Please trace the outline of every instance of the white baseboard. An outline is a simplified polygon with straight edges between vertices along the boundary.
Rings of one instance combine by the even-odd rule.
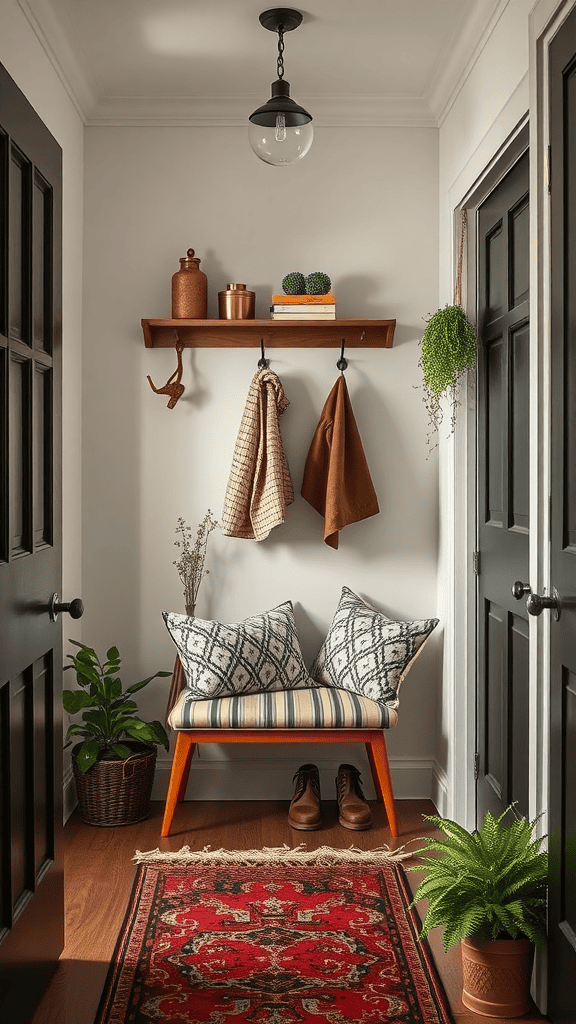
[[[230,760],[223,759],[193,758],[189,780],[185,796],[185,800],[290,800],[293,792],[293,775],[300,762],[292,758],[257,759],[249,758]],[[390,767],[394,794],[397,799],[432,799],[435,763],[432,759],[390,758]],[[321,792],[324,799],[335,799],[335,779],[341,759],[314,756],[314,763],[319,767]],[[164,800],[167,793],[171,764],[169,757],[157,760],[152,800]],[[376,796],[369,768],[363,757],[354,757],[353,761],[362,771],[362,783],[367,800],[373,800]]]
[[[63,782],[63,819],[65,823],[71,815],[77,804],[77,791],[71,765],[64,773]]]
[[[432,772],[432,788],[431,799],[437,809],[439,817],[447,817],[449,804],[448,797],[449,788],[448,787],[448,776],[444,769],[434,760]]]
[[[190,777],[185,796],[185,800],[290,800],[293,792],[292,776],[299,762],[293,758],[266,760],[253,758],[237,760],[193,758]],[[445,816],[448,803],[447,775],[435,760],[427,758],[389,758],[394,794],[397,799],[431,799],[441,816]],[[322,794],[325,799],[335,799],[335,779],[341,759],[337,758],[320,758],[315,756],[314,762],[319,768]],[[162,801],[166,798],[172,761],[166,757],[157,760],[152,799]],[[77,804],[75,781],[70,767],[64,776],[64,821],[67,821]],[[354,757],[352,763],[356,763],[362,773],[362,782],[367,799],[375,800],[375,793],[369,768],[363,757]]]

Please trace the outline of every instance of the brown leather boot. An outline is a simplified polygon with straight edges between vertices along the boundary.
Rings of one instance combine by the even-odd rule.
[[[336,781],[337,798],[339,811],[339,822],[343,827],[353,830],[365,830],[370,828],[372,823],[370,808],[366,802],[360,784],[360,773],[352,764],[340,764]]]
[[[316,830],[320,828],[321,820],[320,787],[318,767],[313,764],[303,764],[296,772],[293,779],[295,783],[294,795],[290,804],[288,822],[292,828],[300,830]]]

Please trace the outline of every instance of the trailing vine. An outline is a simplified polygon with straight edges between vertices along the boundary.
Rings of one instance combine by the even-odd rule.
[[[475,331],[460,305],[453,305],[438,310],[427,322],[421,344],[422,349],[419,364],[423,371],[424,401],[429,415],[429,427],[428,442],[430,451],[432,434],[438,431],[444,412],[442,402],[444,396],[448,396],[451,412],[450,434],[454,432],[458,405],[457,391],[460,380],[476,364],[477,344]]]
[[[424,401],[429,417],[428,447],[429,453],[437,446],[432,444],[432,436],[437,433],[444,416],[443,398],[447,398],[451,412],[450,433],[454,433],[458,406],[458,387],[463,376],[476,365],[477,341],[475,330],[461,306],[461,293],[463,248],[466,225],[466,214],[463,209],[456,287],[455,304],[438,310],[428,319],[421,343],[421,355],[418,364],[423,372]]]

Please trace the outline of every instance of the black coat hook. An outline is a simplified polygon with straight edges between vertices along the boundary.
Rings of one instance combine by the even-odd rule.
[[[338,369],[342,372],[347,368],[348,364],[347,360],[344,358],[345,342],[345,338],[342,339],[341,352],[340,357],[336,364]]]
[[[268,368],[269,364],[269,360],[265,358],[264,340],[261,338],[261,357],[258,362],[258,366],[260,369],[264,369]]]

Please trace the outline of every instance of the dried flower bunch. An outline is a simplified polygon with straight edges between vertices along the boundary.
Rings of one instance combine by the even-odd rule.
[[[210,571],[204,569],[204,565],[209,534],[220,524],[212,518],[212,513],[209,508],[198,528],[194,544],[192,540],[192,530],[180,516],[177,521],[176,534],[180,538],[173,543],[180,549],[180,557],[173,563],[176,567],[184,587],[186,614],[193,616],[201,580]]]

